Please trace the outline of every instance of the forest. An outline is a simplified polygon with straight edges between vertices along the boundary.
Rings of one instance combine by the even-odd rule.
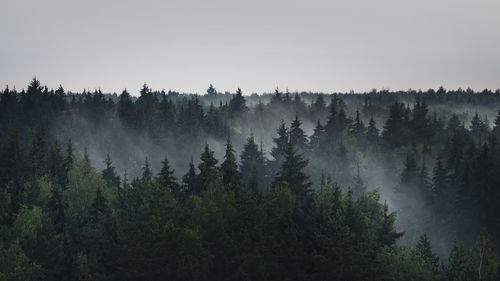
[[[139,93],[107,93],[86,89],[79,93],[49,88],[35,78],[21,91],[5,87],[0,93],[0,272],[0,280],[418,280],[500,280],[500,90],[444,89],[393,91],[384,89],[361,93],[329,93],[295,92],[277,89],[270,93],[218,92],[212,84],[204,94],[181,93],[171,90],[155,90],[144,84]]]

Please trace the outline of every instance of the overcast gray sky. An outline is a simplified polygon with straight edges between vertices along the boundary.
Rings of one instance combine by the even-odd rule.
[[[43,0],[0,0],[0,87],[14,86],[18,89],[25,88],[30,79],[35,76],[50,87],[56,88],[61,83],[67,90],[80,91],[84,88],[100,88],[106,92],[119,92],[126,87],[135,94],[144,82],[156,89],[171,89],[187,92],[204,93],[210,82],[220,91],[234,91],[238,86],[246,93],[271,91],[278,86],[282,89],[332,92],[337,91],[364,91],[372,88],[409,89],[425,89],[442,85],[446,88],[500,88],[500,0],[359,0],[331,1],[255,0],[250,1],[228,0],[184,0],[180,1],[138,0]]]

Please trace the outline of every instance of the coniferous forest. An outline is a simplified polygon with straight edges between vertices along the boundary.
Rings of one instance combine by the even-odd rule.
[[[48,88],[34,78],[23,91],[5,87],[0,93],[0,272],[0,280],[444,280],[500,280],[500,90],[440,89],[398,91],[379,90],[363,93],[294,93],[279,89],[269,93],[218,92],[211,84],[203,95],[151,89],[145,84],[139,93],[103,93],[99,90],[84,90],[78,93]]]

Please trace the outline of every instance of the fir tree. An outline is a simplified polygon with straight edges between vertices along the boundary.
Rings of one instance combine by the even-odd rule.
[[[162,167],[158,175],[158,182],[161,188],[165,190],[167,190],[173,193],[174,195],[179,196],[180,194],[180,188],[177,182],[177,178],[174,176],[174,172],[175,172],[170,166],[167,156],[166,155],[164,159],[162,162]]]
[[[238,171],[238,167],[236,161],[236,160],[230,139],[228,135],[226,145],[226,150],[223,163],[221,165],[221,170],[223,178],[224,185],[233,188],[237,188],[241,186],[242,178],[242,174]]]
[[[360,114],[358,108],[356,111],[356,116],[352,125],[350,126],[349,131],[350,134],[357,138],[364,136],[366,130],[365,126],[363,122],[360,118]]]
[[[377,140],[379,136],[379,131],[376,126],[376,123],[373,118],[373,113],[371,116],[367,130],[367,140],[371,143],[376,143]]]
[[[265,172],[265,166],[263,152],[259,148],[255,142],[254,137],[252,132],[249,138],[248,138],[246,143],[240,156],[240,169],[242,176],[243,180],[249,187],[262,186],[264,182]]]
[[[240,88],[238,88],[235,95],[232,97],[229,103],[229,109],[231,118],[234,118],[242,114],[248,110],[245,99],[242,94],[242,92]]]
[[[107,154],[104,163],[106,164],[106,168],[102,171],[102,175],[107,187],[109,188],[114,187],[119,187],[120,185],[120,178],[116,173],[115,168],[112,164],[111,158],[110,158],[109,154]]]
[[[201,162],[198,166],[200,173],[198,176],[197,186],[196,190],[199,192],[207,188],[212,181],[216,175],[215,174],[217,170],[216,166],[218,162],[214,157],[214,153],[209,147],[208,143],[206,143],[204,150],[200,157]]]
[[[301,127],[302,123],[298,118],[296,114],[295,118],[291,124],[289,134],[290,141],[293,142],[294,146],[299,149],[303,151],[305,150],[307,143],[307,137],[304,131]]]
[[[318,120],[315,128],[313,133],[309,138],[309,146],[311,149],[315,149],[319,148],[322,141],[324,137],[325,132],[324,128],[321,124],[319,120]]]
[[[146,181],[151,179],[153,175],[151,170],[149,160],[147,156],[145,159],[144,165],[142,169],[142,180],[144,180]]]
[[[280,126],[277,130],[278,137],[272,139],[275,145],[272,149],[270,154],[274,158],[271,162],[271,169],[273,174],[276,174],[283,162],[285,157],[285,152],[289,139],[288,129],[287,129],[283,120],[282,119]]]
[[[189,169],[187,173],[182,177],[183,188],[186,195],[190,195],[194,193],[196,190],[196,182],[197,176],[194,164],[192,158],[189,164]]]
[[[309,180],[309,178],[303,171],[309,161],[304,159],[302,154],[300,154],[295,150],[292,142],[288,142],[285,152],[285,159],[277,176],[274,183],[283,182],[287,183],[289,188],[296,194],[298,202],[304,202],[312,190],[310,188],[312,184]]]

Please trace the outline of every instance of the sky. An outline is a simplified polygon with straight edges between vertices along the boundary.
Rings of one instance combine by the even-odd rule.
[[[219,92],[229,91],[234,92],[239,86],[245,94],[271,92],[277,87],[291,91],[359,92],[382,88],[396,90],[436,88],[440,86],[450,89],[470,87],[477,90],[500,88],[500,0],[494,0],[303,0],[254,0],[250,1],[230,0],[78,0],[0,0],[0,87],[23,89],[34,76],[50,88],[56,88],[61,84],[66,90],[75,91],[100,88],[103,92],[120,92],[125,88],[136,95],[143,84],[147,83],[152,88],[204,94],[211,82]]]

